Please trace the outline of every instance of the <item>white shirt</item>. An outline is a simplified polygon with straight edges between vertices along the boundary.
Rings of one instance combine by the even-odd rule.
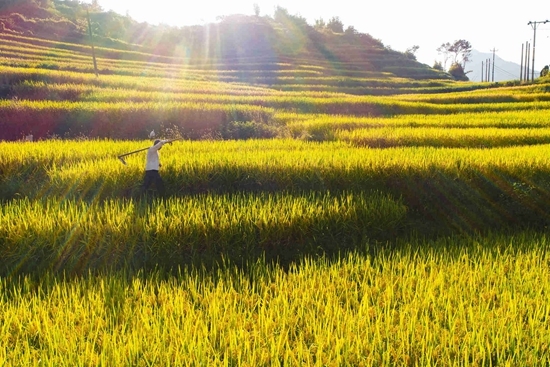
[[[160,167],[159,156],[158,150],[168,141],[164,140],[161,140],[161,141],[147,150],[146,165],[145,170],[147,171],[152,170],[156,170],[158,171]]]

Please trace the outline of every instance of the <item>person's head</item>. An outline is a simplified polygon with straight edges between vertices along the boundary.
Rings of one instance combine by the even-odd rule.
[[[161,140],[160,139],[156,139],[153,144],[153,146],[154,146],[161,142]]]

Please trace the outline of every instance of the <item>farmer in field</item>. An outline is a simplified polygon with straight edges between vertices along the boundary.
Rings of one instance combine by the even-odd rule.
[[[150,187],[150,186],[154,184],[159,193],[164,194],[165,189],[163,180],[160,175],[159,170],[161,166],[159,159],[159,151],[165,143],[170,143],[174,140],[162,140],[156,139],[153,144],[147,151],[145,173],[144,179],[142,187],[142,193],[146,192]]]

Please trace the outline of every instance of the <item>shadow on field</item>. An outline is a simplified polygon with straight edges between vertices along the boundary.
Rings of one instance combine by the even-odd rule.
[[[226,261],[236,264],[245,265],[260,258],[286,266],[305,256],[333,253],[353,249],[373,240],[386,241],[400,230],[406,217],[407,209],[400,200],[379,192],[346,192],[229,193],[160,197],[147,195],[139,199],[99,200],[89,203],[70,199],[41,201],[15,200],[7,205],[6,219],[9,224],[0,248],[3,260],[1,273],[33,273],[47,271],[63,273],[85,274],[90,271],[115,270],[133,271],[159,269],[170,271],[186,265],[213,267]]]
[[[492,176],[479,175],[461,179],[440,173],[427,177],[388,178],[385,182],[377,182],[378,190],[288,191],[240,191],[233,187],[211,193],[176,193],[172,191],[165,197],[151,195],[123,198],[105,198],[86,201],[72,199],[38,200],[15,199],[6,201],[3,206],[5,223],[0,238],[0,275],[37,274],[45,273],[82,275],[107,271],[123,271],[129,273],[160,271],[169,273],[188,266],[204,269],[215,269],[228,263],[244,269],[261,259],[267,263],[275,263],[286,268],[309,257],[323,256],[331,258],[350,251],[360,251],[373,255],[382,249],[387,250],[410,238],[429,240],[452,235],[469,236],[495,231],[521,231],[527,228],[546,229],[550,221],[550,187],[545,177],[522,180],[495,172]]]

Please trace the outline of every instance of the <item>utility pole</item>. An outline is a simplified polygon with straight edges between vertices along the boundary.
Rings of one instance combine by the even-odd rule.
[[[530,53],[530,44],[531,43],[527,42],[526,65],[526,80],[529,81],[529,75],[530,65],[529,61]]]
[[[495,52],[499,50],[495,50],[495,48],[493,48],[492,53],[493,51],[493,55],[492,70],[492,82],[494,82],[495,63]]]
[[[529,67],[529,43],[528,40],[525,44],[524,66],[524,81],[529,81],[529,73],[528,75]]]
[[[534,81],[535,63],[535,48],[536,36],[536,32],[537,24],[545,24],[549,22],[550,22],[549,20],[544,20],[546,21],[537,21],[531,22],[533,21],[528,22],[528,25],[531,25],[534,31],[533,40],[533,46],[532,65],[532,81]]]
[[[484,74],[483,76],[484,70],[484,61],[482,61],[481,66],[481,82],[484,82]]]
[[[521,56],[520,67],[520,82],[522,81],[523,73],[523,59],[524,45],[522,44]]]
[[[88,7],[86,7],[87,17],[89,33],[92,51],[93,61],[95,74],[97,78],[98,77],[98,73],[96,60],[94,44],[93,40],[93,36],[89,11]]]

